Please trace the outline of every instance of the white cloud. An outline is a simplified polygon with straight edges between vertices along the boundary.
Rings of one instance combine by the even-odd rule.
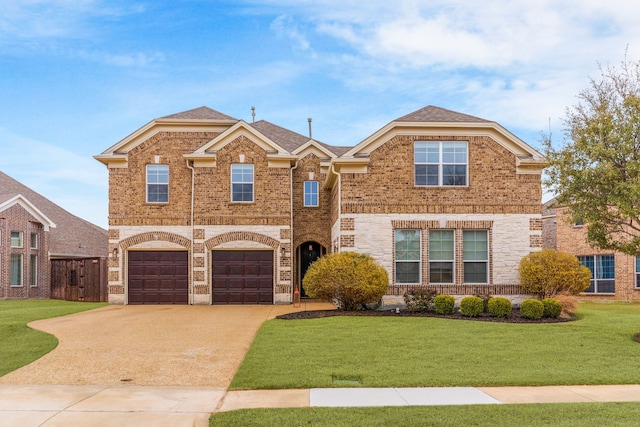
[[[290,38],[294,43],[296,47],[302,50],[309,50],[310,45],[307,39],[300,31],[297,24],[291,16],[284,15],[280,15],[272,22],[270,28],[281,36]]]

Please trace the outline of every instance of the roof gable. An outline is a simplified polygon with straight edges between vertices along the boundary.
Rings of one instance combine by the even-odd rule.
[[[399,118],[393,121],[398,122],[490,122],[484,119],[465,114],[435,106],[429,105]]]
[[[229,120],[235,121],[239,120],[218,111],[205,106],[197,108],[161,117],[159,120],[173,119],[182,120]]]
[[[25,197],[22,194],[18,194],[3,202],[0,205],[0,213],[8,209],[13,206],[18,205],[22,207],[32,216],[39,222],[44,225],[44,230],[48,232],[50,228],[55,228],[56,224],[43,213],[33,204]]]

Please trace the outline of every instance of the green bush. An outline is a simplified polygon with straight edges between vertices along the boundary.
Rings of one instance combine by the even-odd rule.
[[[429,310],[431,306],[433,299],[437,293],[436,290],[415,288],[410,290],[405,293],[404,298],[405,303],[408,310],[414,312],[424,312]]]
[[[312,264],[307,271],[303,280],[303,285],[306,292],[310,297],[320,299],[334,303],[341,310],[349,311],[358,309],[364,304],[374,303],[380,300],[387,290],[389,283],[387,271],[370,256],[353,252],[344,252],[324,256]]]
[[[455,305],[455,301],[454,297],[450,295],[446,295],[442,294],[443,295],[438,295],[434,297],[433,302],[434,309],[437,314],[444,315],[449,315],[453,313]]]
[[[527,299],[522,302],[520,306],[520,312],[521,316],[528,319],[535,320],[539,319],[543,316],[544,312],[544,306],[542,302],[538,300],[532,299]]]
[[[573,255],[556,251],[552,249],[543,249],[543,250],[531,253],[521,259],[519,266],[519,275],[522,288],[525,293],[535,295],[541,298],[553,297],[559,294],[567,294],[574,295],[586,291],[589,287],[591,276],[590,270],[581,264],[579,260]]]
[[[470,317],[477,317],[484,312],[484,302],[482,298],[475,296],[467,296],[462,299],[460,305],[460,312],[463,316]]]
[[[562,303],[554,298],[546,298],[542,300],[544,308],[543,316],[551,318],[558,318],[562,311]]]
[[[502,297],[494,297],[489,299],[488,304],[488,312],[490,316],[494,317],[505,318],[510,316],[512,311],[512,305],[510,300],[506,298]]]

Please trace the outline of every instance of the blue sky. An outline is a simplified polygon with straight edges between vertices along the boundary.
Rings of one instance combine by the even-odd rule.
[[[589,85],[589,77],[599,77],[598,64],[618,65],[628,49],[628,59],[640,59],[640,3],[618,0],[599,1],[591,0],[486,0],[480,3],[469,0],[397,0],[393,1],[313,0],[210,1],[202,0],[1,0],[0,5],[0,169],[76,215],[107,228],[107,169],[92,158],[154,118],[205,105],[237,118],[251,121],[251,106],[256,106],[256,117],[307,135],[307,117],[313,117],[313,138],[334,145],[354,145],[394,119],[430,104],[496,121],[537,149],[541,132],[551,130],[556,141],[560,141],[565,107],[575,104],[578,92]]]

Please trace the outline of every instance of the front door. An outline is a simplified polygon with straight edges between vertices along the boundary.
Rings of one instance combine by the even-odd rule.
[[[316,242],[308,241],[299,246],[298,251],[299,258],[300,262],[300,276],[299,274],[300,296],[303,297],[308,297],[302,285],[302,281],[310,265],[323,255],[325,253],[324,249],[320,244]]]

